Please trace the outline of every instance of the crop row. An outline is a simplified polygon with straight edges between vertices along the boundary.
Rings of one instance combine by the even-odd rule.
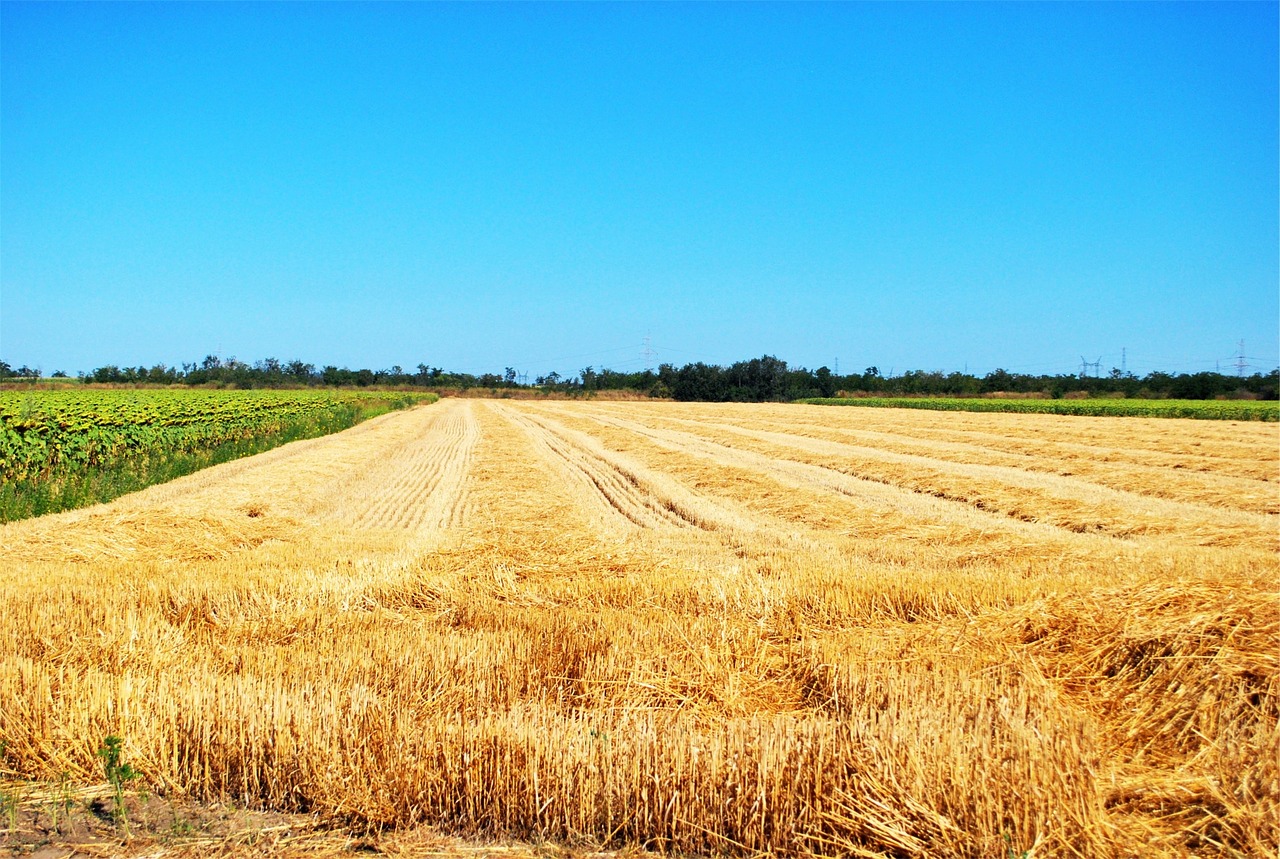
[[[1032,413],[1081,416],[1095,416],[1280,421],[1280,403],[1273,401],[1221,400],[1051,399],[996,399],[928,397],[914,398],[866,398],[808,398],[797,401],[806,404],[920,409],[954,411]]]
[[[219,391],[153,390],[145,391],[68,391],[0,392],[0,480],[11,481],[40,481],[79,471],[105,467],[138,458],[190,453],[229,443],[272,436],[302,425],[315,424],[339,428],[353,424],[363,412],[398,407],[420,399],[425,395],[319,391]]]

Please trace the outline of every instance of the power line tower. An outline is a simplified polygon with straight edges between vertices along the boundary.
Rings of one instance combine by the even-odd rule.
[[[1092,362],[1088,361],[1081,355],[1081,365],[1080,378],[1087,378],[1090,374],[1089,370],[1092,370],[1092,376],[1097,379],[1100,375],[1101,359],[1101,355],[1096,361]]]
[[[834,364],[833,373],[836,377],[840,375],[839,366],[839,360],[838,356],[834,360]]]
[[[522,372],[517,374],[517,381],[520,386],[527,386],[528,382],[528,376],[527,372]]]
[[[1127,347],[1122,347],[1121,374],[1123,376],[1127,376]]]
[[[1245,354],[1245,343],[1242,338],[1238,343],[1238,351],[1235,364],[1238,377],[1243,378],[1246,371],[1249,367]]]
[[[649,334],[646,334],[643,340],[643,348],[641,354],[644,360],[646,373],[652,370],[652,363],[655,353],[651,346],[651,338]]]

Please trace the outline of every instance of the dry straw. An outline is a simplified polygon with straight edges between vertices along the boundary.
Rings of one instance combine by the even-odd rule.
[[[160,795],[314,814],[350,832],[401,832],[423,822],[468,839],[515,838],[691,853],[859,856],[983,856],[1274,855],[1280,835],[1280,646],[1275,518],[1277,427],[948,413],[628,403],[495,403],[449,400],[123,498],[110,506],[0,527],[0,729],[6,768],[27,779],[101,780],[94,752],[106,734],[125,736],[127,758]],[[1231,481],[1243,482],[1266,503],[1231,504]]]

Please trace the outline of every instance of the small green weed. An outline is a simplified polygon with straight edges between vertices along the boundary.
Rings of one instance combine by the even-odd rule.
[[[113,790],[114,807],[113,816],[122,826],[127,837],[128,825],[124,797],[125,785],[139,778],[140,774],[122,760],[123,750],[123,739],[115,735],[109,735],[103,739],[103,745],[96,754],[102,758],[106,777]]]
[[[1030,849],[1019,852],[1013,846],[1011,837],[1008,832],[1003,832],[1003,838],[1007,846],[1009,859],[1031,859],[1032,852]]]
[[[63,771],[59,778],[56,798],[50,804],[50,814],[55,834],[60,834],[58,821],[60,809],[64,816],[74,807],[75,801],[72,792],[70,779],[68,771]]]
[[[192,822],[182,817],[179,811],[175,809],[170,825],[170,836],[174,838],[182,838],[189,837],[195,833],[195,827]]]
[[[17,829],[17,820],[19,803],[17,794],[4,791],[0,791],[0,812],[2,812],[7,823],[7,830],[14,833]]]

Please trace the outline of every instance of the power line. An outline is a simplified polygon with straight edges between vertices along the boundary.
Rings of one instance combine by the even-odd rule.
[[[698,351],[692,351],[668,346],[661,344],[657,344],[655,348],[664,352],[675,352],[675,353],[697,357],[704,355],[705,353]]]

